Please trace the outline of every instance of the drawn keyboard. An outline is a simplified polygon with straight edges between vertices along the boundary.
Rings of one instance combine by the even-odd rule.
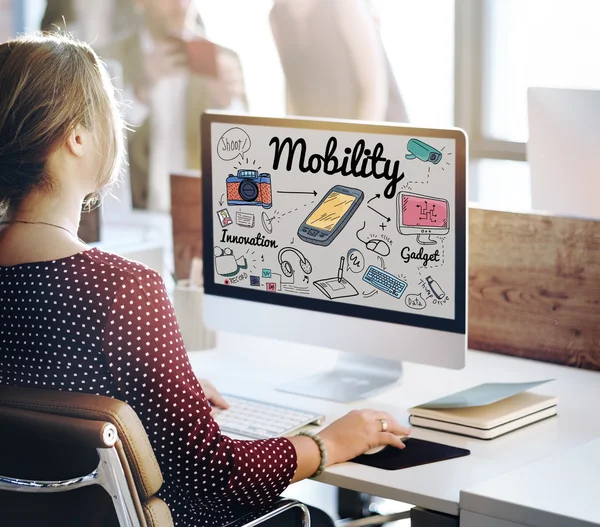
[[[378,289],[398,299],[402,296],[407,287],[406,282],[383,270],[375,266],[370,265],[364,275],[363,280]]]

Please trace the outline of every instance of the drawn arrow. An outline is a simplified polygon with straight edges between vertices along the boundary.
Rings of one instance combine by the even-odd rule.
[[[277,193],[292,194],[311,194],[315,196],[317,196],[317,192],[313,190],[314,191],[277,191]]]
[[[382,256],[378,255],[378,260],[379,258],[380,264],[382,269],[385,270],[386,268],[384,260]]]
[[[386,222],[390,222],[391,220],[391,218],[386,216],[369,205],[367,205],[369,209],[373,210],[375,212],[382,217],[388,221]]]
[[[223,198],[224,198],[224,194],[222,194],[221,198],[219,200],[219,205],[222,206],[224,201]]]
[[[374,289],[375,290],[373,290],[367,294],[368,293],[363,292],[363,297],[368,298],[369,298],[379,293],[378,292],[378,291]]]
[[[376,194],[374,197],[367,201],[369,202],[366,203],[369,203],[375,199],[376,199],[380,198],[380,194]]]

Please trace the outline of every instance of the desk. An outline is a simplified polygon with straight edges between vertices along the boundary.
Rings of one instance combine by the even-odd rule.
[[[211,379],[221,391],[267,400],[322,412],[330,422],[353,408],[369,407],[389,411],[401,422],[408,424],[407,409],[414,405],[484,382],[514,382],[553,378],[558,380],[535,389],[539,392],[559,396],[559,416],[536,424],[489,442],[416,428],[413,433],[415,437],[470,449],[470,456],[398,471],[385,471],[350,463],[341,464],[330,468],[318,478],[321,482],[412,504],[431,510],[457,516],[460,509],[460,492],[499,475],[536,462],[560,452],[564,452],[600,437],[600,411],[593,414],[582,407],[582,401],[600,401],[600,373],[474,351],[468,352],[466,369],[456,371],[410,363],[405,364],[404,377],[396,386],[365,401],[347,404],[324,401],[276,391],[275,386],[282,382],[323,371],[333,367],[337,354],[331,350],[220,333],[216,350],[189,353],[196,374]]]
[[[600,470],[600,439],[598,439],[496,477],[461,492],[461,523],[466,527],[476,527],[482,525],[494,525],[495,521],[499,527],[560,527],[566,525],[573,527],[586,527],[600,524],[600,478],[598,474]]]

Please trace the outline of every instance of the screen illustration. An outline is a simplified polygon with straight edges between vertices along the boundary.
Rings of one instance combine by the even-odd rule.
[[[214,283],[259,291],[264,295],[277,294],[307,297],[323,302],[336,302],[439,318],[454,319],[455,305],[455,140],[448,137],[422,137],[395,132],[390,134],[230,124],[215,122],[211,124],[212,191]]]
[[[434,245],[438,243],[435,238],[431,239],[431,234],[444,235],[449,234],[449,205],[446,199],[427,196],[406,192],[402,192],[398,194],[397,203],[397,227],[400,234],[407,235],[417,235],[416,242],[422,245]]]
[[[300,227],[297,235],[305,242],[326,246],[330,244],[342,230],[363,201],[364,195],[361,189],[349,188],[336,184],[326,195],[310,214]]]

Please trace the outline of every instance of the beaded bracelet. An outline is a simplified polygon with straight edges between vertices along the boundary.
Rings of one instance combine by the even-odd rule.
[[[302,430],[295,435],[300,436],[304,436],[309,437],[315,441],[318,446],[320,453],[321,457],[321,461],[317,470],[314,474],[309,477],[314,478],[320,476],[324,471],[327,465],[327,453],[326,449],[325,444],[321,438],[315,433],[306,430]]]

